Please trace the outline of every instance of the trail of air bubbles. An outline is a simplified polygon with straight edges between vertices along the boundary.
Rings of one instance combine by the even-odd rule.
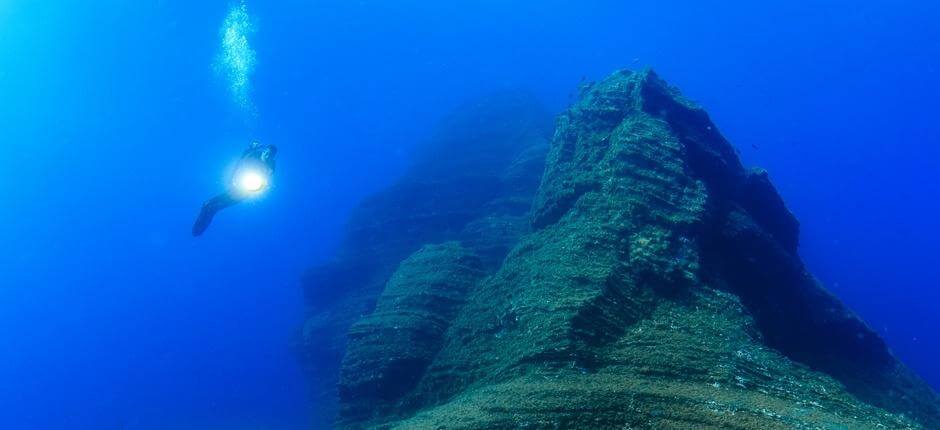
[[[256,64],[256,53],[250,45],[250,37],[255,31],[246,5],[243,1],[232,7],[225,19],[220,30],[221,42],[220,50],[215,62],[215,69],[218,74],[226,79],[231,95],[239,107],[252,113],[254,108],[251,98],[251,80]]]

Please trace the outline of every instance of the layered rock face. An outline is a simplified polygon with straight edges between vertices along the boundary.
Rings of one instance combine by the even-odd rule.
[[[341,405],[340,417],[342,421],[354,423],[385,416],[396,411],[395,401],[412,389],[442,346],[445,332],[450,326],[464,302],[465,295],[484,275],[483,264],[480,259],[455,241],[443,244],[425,246],[403,262],[390,279],[373,312],[353,325],[349,333],[349,346],[343,362],[339,390]]]
[[[405,259],[425,245],[457,240],[481,262],[482,270],[493,271],[521,235],[529,231],[529,214],[532,199],[540,181],[551,134],[551,118],[531,95],[513,92],[498,94],[469,103],[445,119],[431,139],[419,148],[413,165],[393,186],[368,198],[354,210],[338,253],[332,261],[309,270],[302,279],[308,316],[299,341],[299,353],[311,384],[315,409],[314,428],[328,428],[336,417],[337,393],[341,363],[346,352],[347,332],[361,317],[371,314],[392,273],[412,266],[398,267]],[[372,327],[382,330],[382,324],[370,325],[365,320],[354,329],[363,332]],[[434,270],[431,265],[423,265],[424,270]]]
[[[463,429],[931,429],[940,428],[940,402],[936,394],[894,357],[881,339],[807,273],[797,253],[799,227],[763,170],[745,171],[732,147],[702,111],[651,72],[621,72],[583,89],[579,101],[559,117],[531,214],[531,230],[524,234],[505,259],[478,258],[469,244],[494,243],[467,232],[500,227],[475,228],[473,220],[462,224],[463,245],[451,243],[423,248],[402,263],[386,285],[375,311],[354,324],[343,368],[340,428]],[[334,286],[356,279],[334,275]],[[427,243],[443,242],[437,236],[425,235]]]

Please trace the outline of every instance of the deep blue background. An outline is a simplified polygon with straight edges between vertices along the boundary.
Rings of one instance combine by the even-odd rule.
[[[219,46],[219,26],[232,3],[223,1],[48,1],[0,0],[0,393],[0,428],[9,429],[296,429],[304,427],[307,411],[303,379],[288,346],[303,314],[297,280],[303,269],[333,251],[349,208],[364,195],[389,183],[406,165],[411,148],[431,133],[435,120],[465,99],[503,87],[534,90],[554,113],[564,108],[582,77],[598,80],[617,68],[650,66],[706,107],[749,165],[765,166],[803,225],[802,253],[817,276],[883,335],[899,356],[935,386],[940,388],[940,304],[937,215],[940,199],[940,3],[929,1],[590,1],[248,1],[258,29],[254,42],[259,61],[254,81],[257,117],[246,116],[232,104],[211,65]],[[251,137],[281,146],[276,186],[263,200],[225,211],[202,239],[189,238],[189,226],[201,202],[220,188],[225,171]]]

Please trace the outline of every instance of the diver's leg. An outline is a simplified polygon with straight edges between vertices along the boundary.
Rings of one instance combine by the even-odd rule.
[[[199,236],[207,229],[216,213],[221,210],[231,206],[239,202],[237,198],[230,193],[226,192],[212,198],[204,203],[200,212],[192,228],[192,236]]]

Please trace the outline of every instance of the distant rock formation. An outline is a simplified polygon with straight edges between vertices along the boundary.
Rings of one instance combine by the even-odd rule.
[[[509,219],[520,216],[526,192],[515,197],[477,196],[482,190],[462,187],[459,201],[440,200],[447,213],[430,228],[411,234],[409,216],[426,212],[372,204],[363,212],[383,226],[348,248],[369,253],[369,267],[348,256],[308,277],[308,293],[331,298],[308,321],[307,346],[323,341],[324,315],[343,313],[352,329],[340,380],[341,406],[337,427],[356,429],[940,429],[940,398],[892,355],[882,340],[807,273],[797,253],[799,226],[763,170],[744,170],[734,150],[702,111],[651,72],[620,72],[582,89],[579,99],[558,121],[529,217],[531,229],[496,221],[508,212],[488,208],[515,207]],[[505,184],[515,162],[485,173]],[[410,181],[442,174],[441,169],[416,170]],[[436,196],[454,196],[446,188],[463,182],[437,182]],[[360,306],[350,315],[351,296],[362,302],[378,300],[378,306]],[[526,165],[541,157],[516,155]],[[353,225],[373,225],[355,217]],[[471,207],[474,215],[456,216]],[[425,191],[408,196],[432,196]]]
[[[529,213],[534,194],[540,182],[551,133],[552,118],[530,94],[516,92],[506,92],[479,99],[462,107],[444,120],[430,140],[419,148],[414,163],[399,181],[391,187],[368,198],[354,210],[338,253],[332,261],[308,271],[302,280],[308,317],[301,333],[298,351],[310,382],[313,395],[315,428],[329,428],[336,416],[340,365],[346,352],[347,334],[353,324],[372,312],[389,279],[404,260],[427,244],[460,241],[467,250],[479,258],[484,270],[493,272],[520,236],[529,231]],[[364,321],[353,330],[365,330],[370,326]],[[348,380],[344,389],[354,389]]]

